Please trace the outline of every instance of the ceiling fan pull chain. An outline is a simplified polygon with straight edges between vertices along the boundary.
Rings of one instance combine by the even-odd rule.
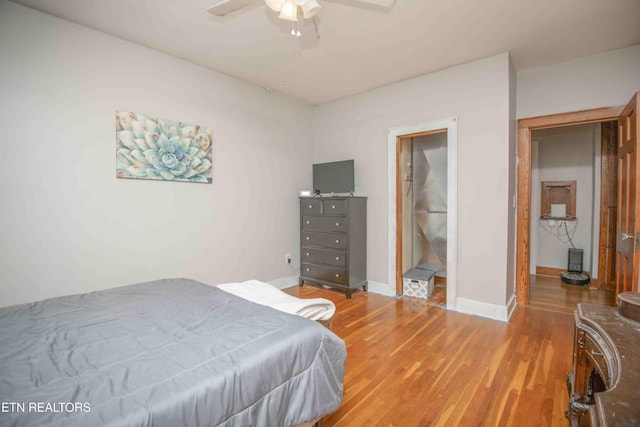
[[[292,29],[290,34],[293,36],[300,37],[301,35],[301,33],[299,29],[299,25],[297,21],[293,21],[295,22],[292,22]]]

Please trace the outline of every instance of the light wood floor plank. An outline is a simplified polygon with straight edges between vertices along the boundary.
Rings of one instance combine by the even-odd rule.
[[[290,288],[286,292],[304,298],[324,297],[335,302],[337,310],[333,320],[333,331],[346,342],[348,354],[345,371],[343,402],[336,412],[324,418],[324,427],[343,426],[569,426],[563,413],[568,403],[566,376],[571,366],[573,338],[573,319],[571,314],[577,302],[588,301],[613,305],[613,295],[559,284],[559,280],[533,276],[531,282],[531,304],[527,307],[518,306],[508,324],[445,310],[433,302],[414,298],[397,299],[359,291],[348,301],[342,293],[308,286]]]

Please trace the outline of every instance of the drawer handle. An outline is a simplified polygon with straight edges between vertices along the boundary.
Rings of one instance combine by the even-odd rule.
[[[309,209],[312,209],[313,207],[313,205],[309,205]]]
[[[338,278],[341,276],[339,274],[335,274],[335,277]]]
[[[306,255],[307,257],[311,254],[307,252]]]
[[[334,258],[337,260],[339,260],[339,257]]]
[[[308,272],[311,270],[308,268],[306,268],[306,271]]]
[[[336,226],[340,226],[340,223],[338,222],[336,222]]]
[[[336,205],[332,205],[332,209],[335,209],[336,207]]]
[[[310,239],[309,235],[308,237],[307,235],[306,240],[309,241]]]
[[[337,243],[340,243],[340,240],[338,239],[337,238],[335,242]]]
[[[310,224],[310,220],[309,222],[307,219],[306,224]]]

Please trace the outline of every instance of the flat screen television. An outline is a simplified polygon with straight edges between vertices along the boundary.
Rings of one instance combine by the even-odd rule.
[[[330,193],[354,193],[354,160],[341,161],[325,163],[313,164],[313,186],[315,194]]]

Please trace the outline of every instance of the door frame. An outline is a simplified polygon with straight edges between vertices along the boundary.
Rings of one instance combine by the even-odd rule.
[[[600,188],[600,215],[598,239],[598,275],[595,289],[615,291],[615,273],[612,282],[608,280],[611,275],[610,266],[615,271],[616,259],[617,215],[617,204],[618,194],[617,190],[618,180],[617,172],[618,166],[618,158],[617,154],[618,144],[618,121],[603,122],[600,141],[600,169],[601,173]],[[611,202],[615,202],[616,212],[615,216],[610,216],[610,209],[615,205]],[[613,249],[613,264],[610,263],[611,249]],[[612,192],[612,188],[616,189]]]
[[[396,267],[401,264],[402,256],[402,209],[399,205],[398,186],[402,184],[400,178],[401,170],[398,166],[399,158],[398,154],[402,139],[428,134],[447,132],[447,252],[446,309],[455,310],[457,297],[457,237],[458,233],[457,216],[457,118],[452,117],[443,119],[411,125],[392,128],[388,130],[388,284],[393,287],[397,296],[402,296],[402,272]]]
[[[535,117],[518,119],[518,147],[517,178],[518,182],[517,203],[516,271],[516,300],[518,304],[528,305],[529,301],[530,250],[531,194],[531,131],[549,128],[617,120],[623,110],[624,106],[617,106]]]

